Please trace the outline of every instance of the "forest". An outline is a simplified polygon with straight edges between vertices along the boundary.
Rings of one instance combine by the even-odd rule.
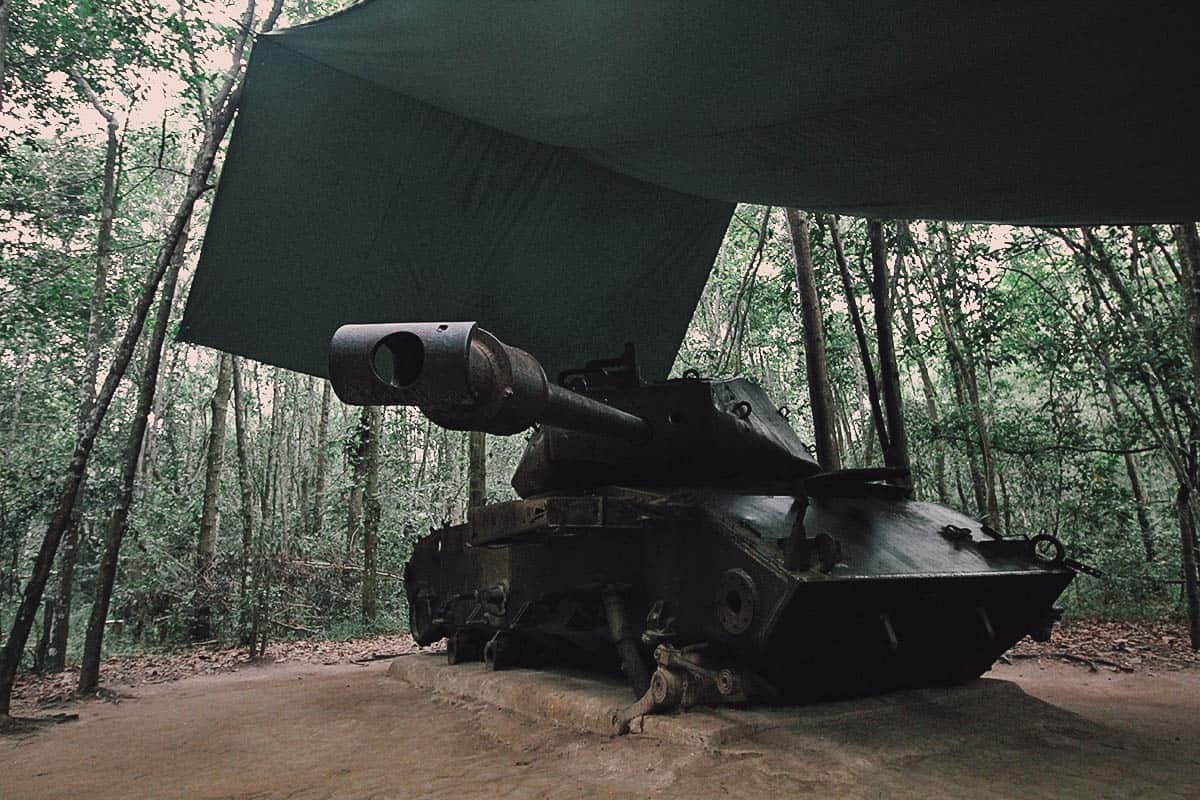
[[[254,36],[338,10],[337,0],[55,2],[51,0],[5,0],[0,6],[0,604],[0,713],[17,669],[56,671],[81,663],[80,691],[98,687],[102,655],[216,641],[241,643],[252,656],[273,640],[298,636],[339,638],[406,627],[402,575],[412,543],[435,526],[462,521],[469,505],[515,496],[507,483],[526,439],[447,432],[409,408],[352,408],[336,400],[327,381],[175,341]],[[763,386],[826,465],[910,464],[917,496],[955,506],[1011,536],[1051,533],[1096,574],[1079,576],[1063,599],[1068,616],[1171,619],[1188,622],[1193,648],[1200,648],[1196,521],[1200,510],[1200,243],[1195,223],[1050,229],[918,220],[871,220],[743,204],[737,208],[671,374],[749,377]],[[826,440],[817,441],[810,388],[814,368],[831,401]]]

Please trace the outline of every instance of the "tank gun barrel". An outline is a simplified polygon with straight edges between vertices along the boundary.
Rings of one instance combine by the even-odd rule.
[[[501,435],[515,434],[537,423],[642,442],[650,438],[650,424],[644,419],[549,382],[540,363],[530,353],[505,344],[473,322],[446,323],[376,324],[343,325],[335,332],[330,345],[329,372],[334,391],[343,402],[355,405],[413,405],[442,427],[459,430],[476,430]]]

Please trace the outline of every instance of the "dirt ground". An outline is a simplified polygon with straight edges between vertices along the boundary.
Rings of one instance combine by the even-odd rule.
[[[121,702],[93,701],[69,706],[80,718],[24,736],[0,737],[0,798],[581,798],[836,797],[879,798],[1200,797],[1200,670],[1124,673],[1031,659],[1000,667],[992,675],[1023,687],[995,684],[993,691],[965,693],[984,700],[962,702],[930,691],[900,694],[864,717],[851,700],[816,726],[768,731],[714,753],[635,736],[610,739],[546,725],[495,708],[443,701],[386,676],[387,660],[356,664],[284,663],[137,687]]]

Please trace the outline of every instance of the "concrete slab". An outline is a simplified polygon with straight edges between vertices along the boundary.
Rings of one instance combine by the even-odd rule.
[[[629,689],[618,682],[569,672],[517,669],[495,672],[487,670],[481,662],[448,665],[444,655],[417,653],[396,658],[389,666],[388,675],[443,696],[493,705],[531,717],[589,732],[608,734],[611,710],[632,702]]]
[[[646,716],[633,723],[632,734],[710,750],[737,750],[766,735],[797,735],[869,732],[880,727],[906,726],[909,720],[978,715],[1011,719],[1015,709],[1034,710],[1038,719],[1052,726],[1086,729],[1091,723],[1026,695],[1015,683],[985,678],[961,687],[917,690],[806,706],[731,708],[695,708],[682,713]],[[634,701],[628,686],[619,680],[567,671],[520,669],[492,672],[479,663],[448,665],[443,655],[415,654],[396,658],[389,667],[387,675],[446,698],[493,705],[540,721],[606,736],[610,734],[611,712]]]

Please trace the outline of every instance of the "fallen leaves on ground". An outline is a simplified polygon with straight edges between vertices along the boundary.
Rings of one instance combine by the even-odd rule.
[[[252,664],[246,647],[209,647],[184,648],[175,652],[112,657],[102,662],[101,681],[104,687],[131,687],[169,682],[198,675],[233,671]],[[365,662],[423,650],[406,633],[339,641],[303,640],[278,642],[270,645],[259,663],[297,662],[329,665],[348,662]],[[78,665],[71,665],[63,672],[55,674],[18,673],[12,700],[12,714],[18,714],[60,705],[75,700],[79,674]],[[122,696],[118,691],[103,688],[99,694],[100,699],[119,701]]]
[[[1005,657],[1011,661],[1034,658],[1055,659],[1093,670],[1106,669],[1125,672],[1174,670],[1200,667],[1200,654],[1190,648],[1187,626],[1175,622],[1135,621],[1110,622],[1089,620],[1067,620],[1056,626],[1049,642],[1039,643],[1026,638],[1011,649]]]

